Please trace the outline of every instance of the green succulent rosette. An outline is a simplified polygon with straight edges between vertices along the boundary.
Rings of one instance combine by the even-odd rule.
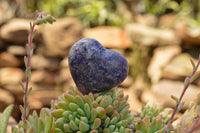
[[[136,133],[163,133],[169,120],[171,115],[173,111],[172,109],[168,108],[163,109],[162,107],[156,104],[149,102],[151,103],[147,103],[146,106],[143,106],[141,112],[138,116],[139,117],[135,117],[134,122],[134,126]]]
[[[53,115],[52,117],[50,109],[46,108],[42,108],[40,112],[39,117],[36,111],[33,112],[33,114],[29,116],[26,124],[23,124],[23,122],[20,122],[18,126],[18,128],[14,127],[12,129],[12,133],[24,133],[24,127],[26,127],[27,131],[27,133],[55,133],[53,120]]]
[[[129,105],[127,102],[128,96],[124,96],[124,95],[121,89],[114,89],[104,92],[98,94],[94,94],[90,93],[88,95],[84,95],[79,92],[77,88],[72,88],[61,96],[55,101],[52,104],[52,114],[55,119],[55,132],[58,133],[129,133],[133,132],[132,129],[133,116],[129,109]]]

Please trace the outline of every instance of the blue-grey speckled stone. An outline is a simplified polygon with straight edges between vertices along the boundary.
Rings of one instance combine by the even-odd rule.
[[[129,68],[128,64],[126,60],[122,55],[115,51],[106,49],[96,40],[91,38],[84,38],[75,43],[72,47],[69,54],[69,66],[71,73],[76,85],[80,91],[84,94],[87,94],[91,92],[94,93],[102,92],[103,91],[108,90],[118,85],[125,79],[128,74],[128,70]]]

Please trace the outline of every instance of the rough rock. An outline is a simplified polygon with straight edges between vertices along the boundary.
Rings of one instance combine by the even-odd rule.
[[[56,72],[54,72],[43,70],[35,70],[37,71],[33,71],[31,75],[31,82],[38,84],[53,85],[57,84],[56,83],[56,79],[57,75]]]
[[[163,68],[163,76],[164,78],[175,79],[182,79],[191,74],[193,69],[191,64],[190,61],[191,56],[190,55],[186,53],[183,53],[177,56],[168,64]],[[194,61],[197,62],[197,60]],[[198,69],[199,71],[200,69],[200,68]]]
[[[16,45],[12,45],[7,48],[7,52],[13,55],[19,56],[23,56],[26,55],[26,51],[24,47],[22,46]]]
[[[128,102],[130,106],[130,110],[134,112],[138,112],[139,108],[140,110],[142,106],[142,104],[139,100],[136,94],[135,94],[133,89],[129,88],[130,89],[123,89],[124,95],[128,95],[129,97],[128,98]]]
[[[15,7],[14,9],[12,5],[12,8],[10,4],[8,1],[1,1],[0,4],[1,2],[0,7],[0,17],[1,15],[0,20],[0,26],[10,19],[14,17],[15,15]]]
[[[0,84],[8,84],[13,85],[13,84],[17,85],[15,84],[20,84],[20,83],[25,77],[24,73],[21,69],[17,68],[11,68],[7,67],[9,68],[1,68],[0,71]]]
[[[58,96],[62,94],[63,93],[55,90],[37,90],[39,91],[35,91],[31,92],[28,100],[31,109],[36,109],[38,110],[45,106],[45,107],[49,107],[52,100],[58,99],[57,98]]]
[[[53,70],[57,70],[59,67],[59,60],[57,58],[47,57],[46,57],[42,55],[33,55],[30,63],[32,68],[35,69],[44,69]]]
[[[63,68],[68,68],[69,66],[68,61],[68,57],[66,57],[63,59],[62,60],[60,63],[60,67]]]
[[[74,43],[80,39],[81,39],[83,27],[81,23],[75,18],[59,18],[61,19],[57,19],[55,23],[52,25],[46,25],[41,29],[43,33],[44,40],[45,46],[42,50],[41,52],[49,56],[66,56],[68,53],[69,49]]]
[[[195,26],[191,27],[188,26],[188,23],[186,19],[184,18],[179,19],[176,23],[175,22],[174,28],[176,32],[176,33],[179,37],[180,38],[182,39],[183,43],[187,44],[191,44],[198,45],[200,44],[200,27]]]
[[[153,101],[157,103],[160,103],[164,105],[165,106],[174,107],[176,102],[171,99],[171,95],[172,95],[179,98],[182,92],[184,85],[184,83],[179,81],[163,80],[160,81],[160,82],[152,86],[152,93],[146,93],[146,95],[143,94],[142,98],[143,102]],[[184,102],[184,104],[183,109],[184,109],[188,108],[190,104],[195,98],[198,93],[200,93],[200,91],[199,87],[194,85],[190,85],[185,94],[182,101]]]
[[[23,94],[24,96],[22,88],[20,84],[13,85],[7,84],[8,85],[4,85],[4,88],[10,92],[12,93],[15,98],[15,102],[18,103],[20,103],[20,105],[23,101]],[[57,86],[53,85],[52,85],[36,84],[32,82],[30,82],[29,85],[29,87],[32,87],[32,89],[31,93],[37,91],[45,91],[43,90],[50,91],[55,90]],[[25,85],[25,82],[24,83]]]
[[[165,45],[176,45],[180,44],[180,40],[176,35],[173,30],[165,29],[158,29],[147,26],[141,24],[137,24],[133,23],[132,24],[128,24],[125,29],[126,29],[127,33],[129,34],[133,41],[142,45],[150,46]]]
[[[109,48],[128,48],[132,44],[131,39],[127,33],[122,29],[115,27],[103,26],[98,27],[89,29],[85,29],[83,33],[83,36],[86,38],[93,38],[100,42],[104,47]]]
[[[18,67],[22,65],[24,63],[20,62],[22,61],[20,60],[13,55],[9,53],[5,52],[1,52],[3,53],[0,53],[0,67]]]
[[[0,89],[0,112],[4,112],[3,111],[8,105],[13,104],[15,99],[14,98],[12,94],[8,91],[1,88]]]
[[[124,81],[119,85],[119,87],[124,88],[129,88],[134,82],[133,78],[132,77],[128,75]]]
[[[1,50],[5,48],[5,44],[2,40],[0,36],[0,50]]]
[[[136,22],[137,23],[138,23],[149,26],[154,26],[152,27],[156,26],[157,22],[158,21],[156,16],[149,14],[141,14],[134,16],[134,18]]]
[[[160,17],[158,22],[158,26],[162,28],[168,28],[174,24],[175,22],[176,16],[171,14],[166,14],[168,15],[164,15]]]
[[[174,57],[177,55],[181,53],[181,49],[180,46],[166,46],[164,47],[160,47],[155,49],[153,56],[151,59],[150,63],[148,67],[148,74],[150,78],[152,83],[157,83],[162,76],[162,71],[163,67],[165,67],[173,58]]]
[[[2,39],[8,42],[10,42],[20,44],[24,44],[28,41],[27,38],[29,33],[30,27],[29,28],[31,20],[28,20],[16,18],[11,20],[10,21],[1,27],[0,31],[0,35]],[[34,39],[38,41],[42,39],[41,38],[40,32],[37,31],[36,35],[35,35]]]

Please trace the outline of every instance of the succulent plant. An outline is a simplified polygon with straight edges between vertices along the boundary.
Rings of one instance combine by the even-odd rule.
[[[46,108],[42,108],[40,112],[39,117],[36,112],[35,110],[32,114],[33,115],[29,115],[26,125],[25,125],[24,125],[22,121],[19,123],[18,128],[14,127],[12,129],[12,133],[24,133],[24,127],[26,126],[27,132],[28,133],[54,133],[55,129],[54,131],[53,120],[53,115],[52,117],[50,109]]]
[[[151,102],[147,104],[145,105],[147,106],[143,106],[141,112],[138,117],[137,120],[135,116],[134,125],[134,126],[136,133],[163,133],[169,120],[171,115],[173,111],[172,109],[168,108],[163,109],[158,105],[155,104]]]
[[[55,132],[58,133],[95,133],[129,133],[133,132],[132,129],[133,116],[130,110],[128,110],[129,106],[127,103],[128,96],[124,96],[124,95],[121,89],[114,89],[104,92],[96,94],[89,93],[88,95],[84,95],[76,88],[72,88],[61,96],[55,101],[52,104],[52,114],[55,119]]]
[[[129,68],[128,63],[125,58],[124,56],[123,56],[119,53],[115,51],[106,49],[96,40],[91,38],[84,38],[75,43],[72,47],[69,54],[69,66],[71,74],[77,87],[83,94],[96,93],[105,91],[117,86],[118,85],[127,77]]]
[[[178,133],[190,133],[194,132],[193,130],[197,131],[194,133],[199,133],[200,131],[200,127],[199,129],[200,125],[200,94],[198,94],[196,99],[195,99],[191,105],[184,114],[177,126],[176,125],[175,132]],[[198,128],[195,127],[198,126]]]

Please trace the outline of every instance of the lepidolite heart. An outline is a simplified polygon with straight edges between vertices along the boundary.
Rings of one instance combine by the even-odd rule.
[[[115,51],[106,49],[96,40],[91,38],[84,38],[75,43],[72,47],[70,51],[68,59],[69,63],[69,67],[74,81],[77,87],[83,94],[87,94],[91,92],[94,93],[102,92],[103,91],[108,90],[118,85],[125,79],[128,74],[128,70],[129,68],[128,64],[126,60],[122,55]]]

